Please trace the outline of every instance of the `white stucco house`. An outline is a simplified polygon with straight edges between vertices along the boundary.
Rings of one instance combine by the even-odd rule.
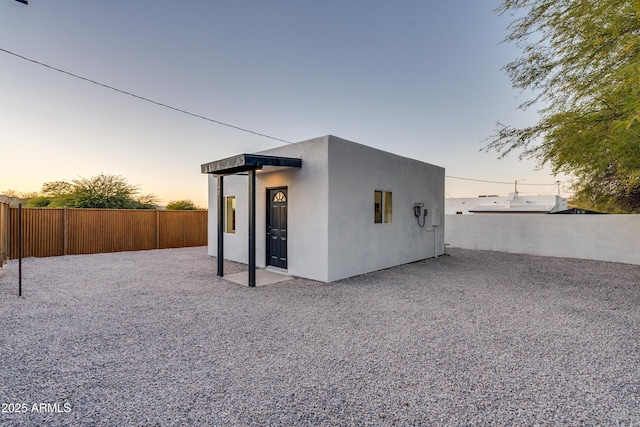
[[[386,152],[329,135],[283,146],[253,154],[242,154],[201,165],[201,172],[209,175],[209,255],[218,257],[218,276],[224,275],[223,263],[225,259],[249,264],[249,286],[255,286],[255,268],[269,268],[295,276],[328,282],[444,254],[444,168]]]

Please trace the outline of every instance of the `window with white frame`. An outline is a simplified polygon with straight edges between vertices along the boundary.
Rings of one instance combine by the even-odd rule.
[[[374,223],[392,223],[392,192],[378,190],[374,190]]]
[[[235,196],[224,196],[225,216],[225,225],[224,229],[225,233],[235,234],[236,230],[236,200]]]

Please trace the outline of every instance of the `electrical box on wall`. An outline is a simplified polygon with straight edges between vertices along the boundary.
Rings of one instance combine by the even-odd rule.
[[[436,207],[435,207],[431,209],[431,225],[435,227],[440,226],[440,220],[439,209]]]

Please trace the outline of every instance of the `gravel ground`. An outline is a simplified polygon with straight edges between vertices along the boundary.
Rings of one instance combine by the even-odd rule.
[[[640,266],[601,262],[452,249],[448,255],[327,284],[302,279],[251,289],[215,277],[216,263],[201,247],[150,251],[27,259],[23,261],[23,298],[17,298],[18,263],[12,260],[0,273],[0,404],[0,425],[195,426],[401,425],[640,425]],[[244,266],[228,262],[226,273],[241,271]]]

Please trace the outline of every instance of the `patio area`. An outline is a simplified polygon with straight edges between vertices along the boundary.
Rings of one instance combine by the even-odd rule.
[[[602,262],[455,249],[447,249],[448,255],[327,284],[297,278],[252,289],[216,276],[216,259],[208,256],[205,247],[188,248],[27,259],[23,261],[23,298],[17,298],[18,266],[14,259],[0,271],[0,397],[3,404],[0,425],[154,425],[243,425],[528,425],[541,424],[640,425],[640,266]],[[245,265],[225,262],[225,275],[246,271]]]

